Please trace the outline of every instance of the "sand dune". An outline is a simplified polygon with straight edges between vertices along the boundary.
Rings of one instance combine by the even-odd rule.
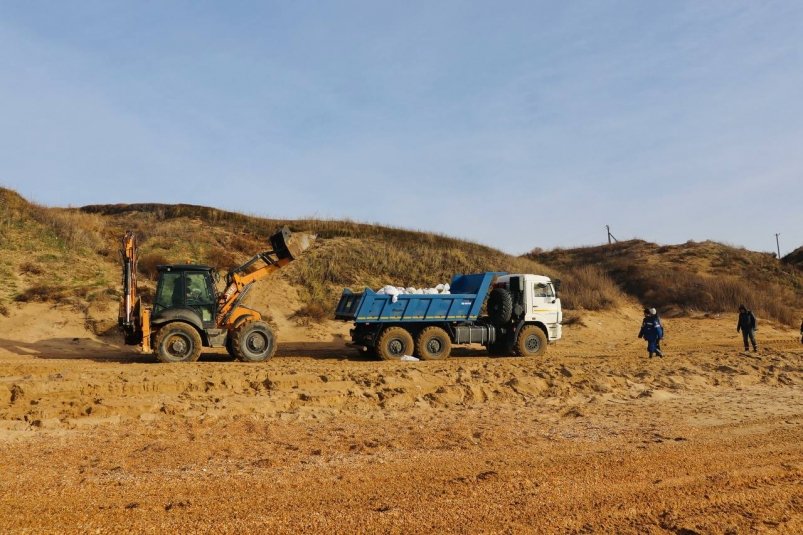
[[[504,532],[541,531],[698,532],[803,531],[803,397],[803,351],[793,330],[762,324],[759,353],[742,354],[734,317],[666,319],[665,359],[647,359],[642,340],[637,340],[638,310],[583,314],[584,326],[567,326],[565,338],[540,359],[488,358],[481,348],[460,349],[449,361],[402,363],[366,360],[344,345],[348,324],[306,324],[291,317],[298,300],[280,282],[255,297],[274,304],[269,310],[279,331],[280,351],[269,363],[253,365],[230,361],[225,353],[207,352],[197,364],[163,365],[118,344],[117,338],[92,336],[85,317],[67,309],[34,304],[14,309],[0,326],[0,529],[68,532],[190,529],[223,532],[264,529],[277,531]]]

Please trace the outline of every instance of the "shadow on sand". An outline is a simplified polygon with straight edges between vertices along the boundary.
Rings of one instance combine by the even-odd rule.
[[[98,362],[133,363],[157,363],[155,356],[140,353],[137,346],[127,346],[113,340],[97,340],[89,338],[53,338],[34,342],[0,339],[0,348],[12,354],[50,360],[88,360]],[[357,350],[347,347],[339,339],[328,342],[294,342],[280,343],[274,359],[304,357],[304,358],[354,361],[369,360],[361,355]],[[229,362],[234,360],[223,348],[215,349],[205,348],[199,360],[203,362]]]

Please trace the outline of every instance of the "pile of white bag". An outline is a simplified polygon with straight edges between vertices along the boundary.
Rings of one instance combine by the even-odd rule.
[[[398,295],[423,295],[446,294],[450,294],[450,286],[447,282],[446,284],[439,284],[432,288],[398,287],[390,285],[385,286],[376,291],[377,294],[382,294],[391,296],[391,301],[395,303],[398,299]]]

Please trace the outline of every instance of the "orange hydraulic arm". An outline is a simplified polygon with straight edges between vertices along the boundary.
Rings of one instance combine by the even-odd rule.
[[[253,283],[266,277],[292,261],[311,245],[309,236],[305,234],[292,234],[286,227],[273,234],[270,238],[272,249],[258,254],[242,265],[230,271],[226,277],[227,288],[218,296],[218,315],[216,319],[219,327],[226,326],[234,311],[245,296]]]
[[[136,274],[137,264],[137,248],[135,234],[131,231],[129,231],[123,236],[121,253],[123,268],[122,272],[123,276],[123,294],[121,298],[118,320],[118,322],[122,328],[127,331],[136,325],[135,309],[138,306]]]
[[[137,282],[136,278],[137,264],[137,247],[135,234],[131,231],[127,231],[122,240],[121,255],[122,259],[123,291],[119,308],[118,323],[124,332],[126,344],[132,345],[141,344],[143,352],[150,352],[150,311],[141,306],[141,301],[137,294]]]

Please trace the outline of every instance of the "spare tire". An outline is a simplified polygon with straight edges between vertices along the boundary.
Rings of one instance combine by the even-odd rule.
[[[508,289],[502,288],[496,288],[491,291],[488,301],[487,308],[489,317],[494,326],[500,327],[508,323],[511,319],[513,308],[513,298],[511,293]]]

